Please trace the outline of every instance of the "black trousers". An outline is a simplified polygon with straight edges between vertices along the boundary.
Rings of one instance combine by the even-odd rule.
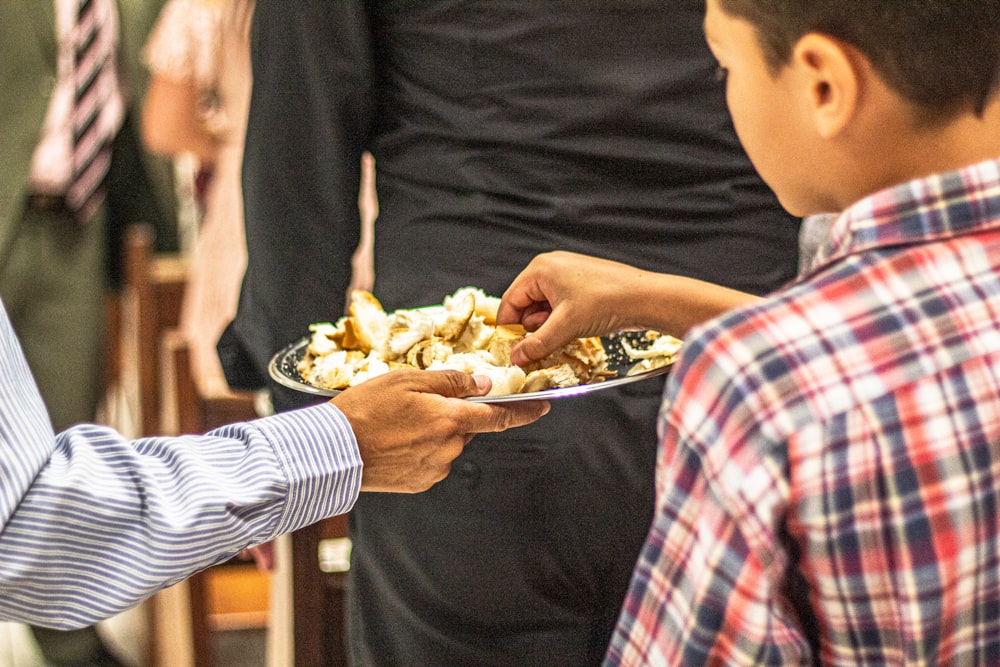
[[[661,380],[650,381],[581,397],[554,401],[552,411],[536,424],[503,433],[476,436],[456,461],[448,478],[421,494],[363,494],[350,515],[353,545],[348,595],[349,641],[353,665],[547,665],[598,665],[602,660],[653,514],[656,441],[654,423],[660,400]]]

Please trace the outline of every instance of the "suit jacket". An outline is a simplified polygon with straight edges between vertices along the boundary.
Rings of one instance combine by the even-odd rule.
[[[8,0],[0,4],[0,98],[0,249],[1,258],[12,241],[26,193],[31,160],[38,142],[56,75],[57,46],[53,0]],[[173,210],[170,184],[150,177],[151,166],[141,150],[131,120],[131,114],[127,114],[125,129],[115,146],[114,176],[109,182],[109,202],[112,234],[108,237],[117,245],[122,224],[144,220],[169,233]],[[162,3],[142,0],[119,0],[118,5],[122,33],[119,70],[128,109],[133,108],[143,89],[146,78],[137,52]]]
[[[39,138],[55,77],[57,47],[54,29],[54,10],[52,1],[14,0],[0,3],[0,89],[3,93],[0,97],[0,198],[0,255],[8,247],[24,200],[31,159]]]

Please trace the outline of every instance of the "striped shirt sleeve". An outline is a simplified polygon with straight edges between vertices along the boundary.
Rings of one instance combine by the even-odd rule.
[[[55,435],[5,314],[0,307],[0,619],[56,627],[82,627],[126,609],[159,590],[238,553],[242,549],[350,509],[359,494],[362,465],[354,436],[344,415],[329,403],[251,422],[230,425],[201,436],[143,438],[131,441],[105,426],[82,425]]]

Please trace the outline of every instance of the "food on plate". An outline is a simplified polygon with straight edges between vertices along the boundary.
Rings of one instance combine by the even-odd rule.
[[[310,325],[311,337],[297,368],[304,382],[323,389],[341,390],[397,368],[413,368],[429,370],[452,369],[489,376],[494,384],[489,395],[495,396],[533,392],[600,382],[617,374],[609,368],[604,346],[600,337],[576,339],[534,366],[519,368],[510,362],[510,350],[529,333],[519,325],[496,325],[496,315],[500,300],[474,287],[465,287],[444,298],[441,305],[385,312],[377,298],[369,292],[357,291],[352,294],[348,314],[335,323],[323,322]],[[647,331],[646,338],[657,351],[630,348],[629,355],[652,368],[669,364],[677,350],[672,345],[673,337]]]
[[[627,339],[622,339],[620,344],[630,358],[640,360],[628,370],[627,375],[634,375],[646,372],[672,364],[682,345],[680,339],[654,331],[646,331],[642,337],[651,344],[641,348],[633,346]]]

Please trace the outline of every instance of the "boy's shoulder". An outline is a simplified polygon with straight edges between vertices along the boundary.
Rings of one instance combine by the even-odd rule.
[[[922,230],[901,243],[898,227],[917,224],[912,220],[896,216],[878,240],[853,238],[810,273],[758,303],[731,311],[690,331],[675,369],[682,393],[708,404],[723,396],[734,414],[744,409],[759,420],[765,415],[800,415],[802,419],[823,419],[859,403],[870,401],[933,372],[936,367],[956,364],[985,346],[1000,324],[979,315],[989,294],[1000,295],[1000,208],[993,219],[986,216],[970,226],[957,220],[943,230]],[[993,311],[1000,312],[999,295]],[[836,239],[826,247],[837,247]]]

